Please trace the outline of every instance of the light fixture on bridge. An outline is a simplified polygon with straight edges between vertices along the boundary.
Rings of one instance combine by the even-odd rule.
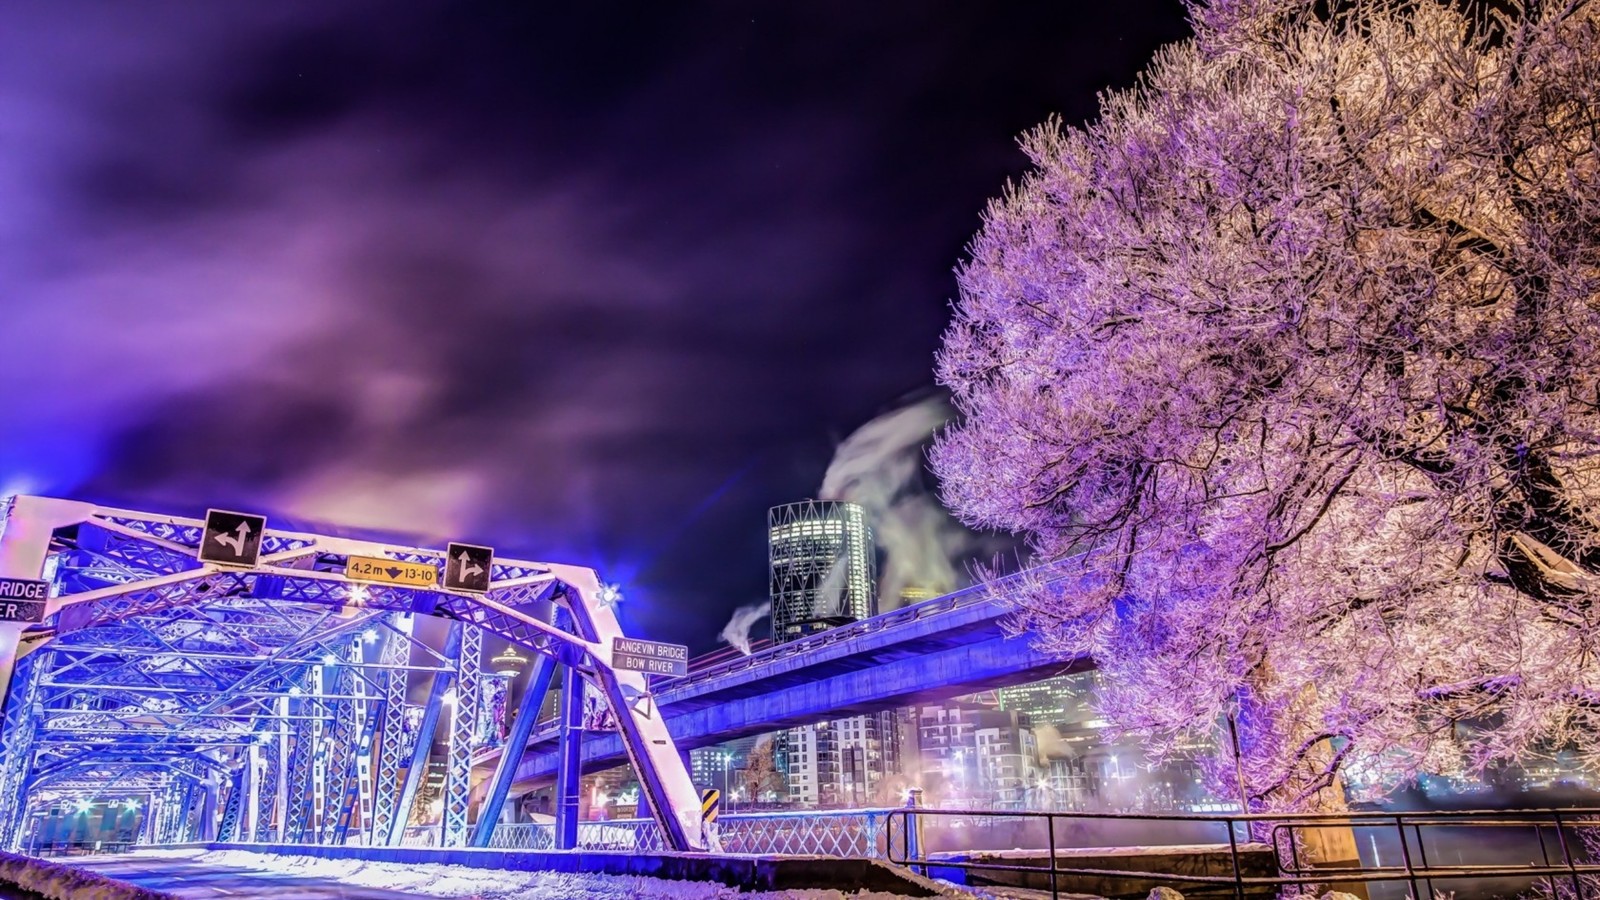
[[[515,645],[508,645],[503,651],[492,658],[491,663],[491,670],[495,676],[506,678],[514,678],[518,676],[524,671],[528,658],[518,653]]]
[[[614,607],[623,600],[623,595],[619,585],[614,583],[606,583],[601,586],[599,594],[599,600],[607,606]]]
[[[74,802],[74,808],[77,813],[88,813],[95,805],[93,801],[89,799],[79,799]]]
[[[324,665],[337,665],[339,661],[337,657],[333,654],[323,654],[322,661]]]
[[[128,811],[137,811],[142,806],[139,800],[133,798],[129,798],[122,804],[124,809]]]
[[[370,644],[377,641],[379,634],[375,628],[369,628],[364,631],[362,636],[365,643]]]

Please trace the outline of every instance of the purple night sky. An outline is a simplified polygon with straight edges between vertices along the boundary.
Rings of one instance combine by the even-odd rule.
[[[925,389],[955,283],[951,273],[987,199],[1025,164],[1014,137],[1055,111],[1076,122],[1094,113],[1096,90],[1128,84],[1156,47],[1188,32],[1177,0],[1124,3],[752,3],[529,6],[451,3],[65,2],[22,0],[0,14],[0,494],[21,490],[193,515],[212,505],[266,512],[280,524],[338,523],[360,530],[493,543],[504,554],[591,564],[625,587],[624,625],[638,635],[710,649],[731,608],[765,596],[765,508],[816,494],[836,442],[907,393]]]

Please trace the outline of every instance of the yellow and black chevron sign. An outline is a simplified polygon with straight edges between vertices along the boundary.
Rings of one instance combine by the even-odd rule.
[[[707,823],[714,823],[717,819],[720,809],[720,791],[713,789],[708,789],[702,792],[702,820]]]

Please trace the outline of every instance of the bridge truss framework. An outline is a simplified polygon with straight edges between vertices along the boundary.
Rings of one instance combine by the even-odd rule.
[[[355,582],[343,573],[352,555],[439,565],[442,551],[268,528],[258,564],[247,569],[203,564],[196,558],[203,522],[48,498],[0,498],[0,577],[49,580],[52,594],[41,625],[0,624],[0,849],[22,845],[33,817],[55,804],[115,799],[143,810],[141,841],[221,840],[394,846],[401,842],[442,720],[450,730],[440,824],[445,846],[487,846],[540,704],[563,668],[563,766],[558,789],[558,844],[574,846],[577,829],[576,789],[585,692],[603,699],[603,720],[620,733],[662,834],[674,850],[713,850],[714,839],[701,825],[699,798],[642,674],[613,670],[610,650],[621,629],[592,569],[497,558],[486,595]],[[479,735],[482,641],[489,633],[533,652],[536,666],[475,827],[469,820],[471,760]],[[442,650],[417,639],[418,615],[450,620]],[[408,704],[408,694],[425,686],[427,699],[419,707]]]

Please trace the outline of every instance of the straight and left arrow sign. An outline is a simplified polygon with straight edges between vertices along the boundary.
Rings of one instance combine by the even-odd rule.
[[[258,561],[265,529],[266,516],[212,509],[207,511],[204,529],[197,557],[201,562],[240,567],[254,567]]]

